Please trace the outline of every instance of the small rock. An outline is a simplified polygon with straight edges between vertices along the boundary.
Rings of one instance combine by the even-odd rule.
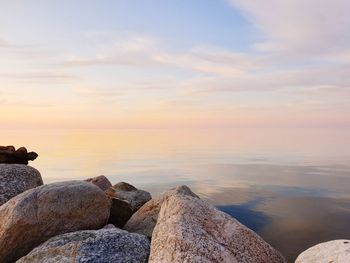
[[[325,242],[314,246],[301,253],[296,260],[295,263],[350,263],[350,240],[334,240],[332,241]]]
[[[108,223],[112,224],[117,227],[122,228],[128,220],[129,220],[133,213],[130,203],[126,201],[116,198],[112,198],[112,204],[109,218]]]
[[[112,224],[108,224],[106,225],[101,229],[115,229],[116,227]]]
[[[25,191],[39,186],[43,184],[43,181],[39,171],[32,167],[26,165],[20,164],[0,164],[0,206],[5,203],[10,199],[15,196]]]
[[[0,207],[0,263],[12,262],[25,255],[38,245],[52,237],[61,234],[74,231],[86,229],[98,229],[106,225],[110,211],[110,201],[103,191],[94,185],[83,181],[70,181],[66,182],[56,183],[41,186],[27,191],[13,198]]]
[[[112,186],[111,182],[108,179],[108,178],[103,175],[92,178],[86,179],[85,181],[92,183],[100,188],[104,191],[105,191]]]
[[[171,263],[179,262],[206,263],[222,263],[243,262],[266,263],[285,263],[286,261],[280,253],[274,249],[256,234],[225,213],[208,204],[202,200],[191,196],[176,194],[165,199],[161,207],[157,223],[152,236],[151,250],[149,262],[152,263],[164,262]]]
[[[118,227],[122,228],[132,215],[134,213],[146,202],[151,199],[151,194],[145,191],[140,190],[129,184],[122,182],[113,186],[106,190],[106,194],[111,198],[112,204],[109,222],[110,223]]]
[[[127,262],[132,263],[146,263],[149,255],[150,243],[146,237],[138,234],[131,233],[115,228],[113,229],[107,229],[80,231],[53,237],[29,253],[29,254],[17,261],[17,263],[42,263],[71,262],[83,262],[104,263],[108,262],[119,263],[123,263]]]
[[[108,194],[112,197],[116,197],[116,198],[124,200],[130,203],[131,208],[133,212],[135,212],[144,204],[152,198],[149,192],[142,190],[140,190],[131,185],[124,182],[122,182],[115,185],[110,189],[109,188]]]
[[[189,195],[196,198],[200,198],[192,192],[190,188],[185,185],[182,186],[180,186],[171,189],[163,193],[160,198],[156,199],[152,199],[145,204],[135,213],[132,216],[123,228],[128,231],[137,233],[145,235],[150,238],[152,237],[152,233],[157,221],[158,215],[162,204],[164,200],[168,197],[177,194]]]
[[[25,147],[21,147],[15,151],[15,147],[11,146],[0,146],[0,163],[17,164],[28,164],[29,159],[31,161],[35,160],[38,156],[38,154],[34,152],[30,152],[28,153],[26,148]]]

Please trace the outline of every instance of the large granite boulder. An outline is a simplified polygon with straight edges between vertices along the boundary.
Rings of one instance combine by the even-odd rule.
[[[0,164],[0,206],[5,203],[10,199],[15,196],[25,191],[39,186],[43,184],[43,181],[39,171],[32,167],[26,165],[20,164]]]
[[[13,198],[0,207],[0,262],[5,263],[14,261],[25,255],[38,245],[54,236],[65,233],[80,230],[98,229],[106,225],[109,217],[110,209],[110,201],[103,191],[93,184],[82,181],[67,181],[67,182],[48,184],[27,191]]]
[[[325,242],[314,246],[301,253],[296,260],[295,263],[331,263],[329,262],[336,263],[350,263],[350,240],[334,240],[332,241]]]
[[[109,223],[113,224],[118,227],[122,228],[132,215],[134,213],[144,204],[151,199],[151,194],[143,190],[140,190],[129,184],[121,182],[108,189],[105,193],[112,199],[112,204],[110,216]]]
[[[202,200],[188,195],[174,195],[167,198],[163,201],[156,226],[154,230],[152,238],[150,258],[149,262],[154,263],[165,262],[170,263],[174,262],[211,263],[253,262],[256,263],[281,263],[286,261],[281,254],[274,249],[260,237],[256,234],[225,213],[208,204]]]
[[[162,204],[167,197],[177,194],[188,195],[196,198],[200,198],[195,194],[194,194],[188,186],[182,185],[164,192],[159,198],[150,200],[145,204],[135,213],[132,216],[129,220],[122,228],[130,232],[133,232],[145,235],[151,238],[152,236],[153,230],[156,224],[159,212]]]
[[[27,152],[27,150],[25,147],[21,147],[16,150],[14,146],[0,146],[0,163],[17,164],[28,164],[28,161],[32,161],[36,159],[38,156],[38,154],[34,152]]]
[[[56,236],[50,239],[30,252],[29,254],[17,261],[17,263],[54,263],[58,262],[62,263],[81,262],[106,263],[106,262],[121,263],[146,263],[148,259],[150,247],[149,240],[144,236],[137,234],[131,233],[115,228],[108,229],[92,230],[79,231]]]
[[[99,176],[87,179],[85,181],[92,183],[100,188],[104,191],[105,191],[111,187],[112,187],[112,185],[108,178],[103,175],[102,175],[100,176]]]

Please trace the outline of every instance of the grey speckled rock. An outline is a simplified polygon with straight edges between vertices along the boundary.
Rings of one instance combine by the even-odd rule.
[[[81,262],[102,263],[112,262],[115,263],[142,263],[147,262],[150,246],[149,240],[144,236],[137,234],[133,234],[116,228],[114,229],[107,229],[73,232],[54,237],[50,239],[32,251],[26,256],[17,261],[17,263],[54,263],[58,262],[63,263]]]
[[[109,216],[110,208],[110,201],[103,191],[96,186],[90,183],[82,181],[70,181],[66,182],[44,185],[27,191],[13,198],[0,207],[0,263],[12,262],[25,255],[35,247],[52,237],[61,234],[74,231],[88,229],[98,229],[106,225]]]
[[[10,199],[15,196],[27,190],[34,188],[43,184],[43,181],[39,172],[39,171],[32,167],[22,164],[0,164],[0,206],[5,203]]]
[[[177,262],[206,263],[240,263],[244,262],[265,263],[282,263],[286,262],[282,255],[274,249],[256,234],[225,213],[220,211],[214,207],[199,199],[184,195],[174,195],[169,197],[163,202],[152,238],[150,258],[149,262],[154,263],[166,262],[169,263]]]
[[[314,246],[308,249],[299,255],[295,262],[296,263],[350,263],[350,240],[334,240],[332,241],[325,242]]]
[[[149,201],[140,208],[128,221],[123,228],[130,232],[134,232],[142,234],[147,236],[150,238],[152,237],[152,233],[157,221],[159,211],[164,200],[168,197],[173,195],[178,194],[188,195],[193,197],[200,198],[195,194],[194,194],[188,186],[182,185],[164,192],[158,199],[153,199]]]

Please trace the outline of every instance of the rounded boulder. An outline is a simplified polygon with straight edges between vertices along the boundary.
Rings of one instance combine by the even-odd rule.
[[[29,253],[32,249],[54,236],[73,231],[98,229],[106,225],[109,217],[110,209],[110,201],[103,191],[96,186],[90,183],[82,181],[66,181],[68,182],[55,183],[41,186],[27,191],[13,198],[0,207],[0,249],[0,263],[12,262]]]
[[[25,191],[42,185],[43,181],[39,171],[32,167],[22,164],[0,164],[0,205],[5,203],[12,198]]]

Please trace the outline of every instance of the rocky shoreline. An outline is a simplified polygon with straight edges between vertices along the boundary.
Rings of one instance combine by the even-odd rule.
[[[255,233],[230,216],[201,199],[186,186],[179,186],[164,192],[159,198],[152,198],[151,194],[126,183],[122,182],[113,185],[106,177],[100,176],[82,181],[70,181],[48,184],[44,184],[39,171],[29,166],[21,164],[0,164],[0,262],[35,262],[39,263],[62,262],[146,262],[160,263],[185,262],[240,262],[273,263],[286,262],[284,257]],[[296,262],[319,262],[310,260],[310,254],[300,256]]]

